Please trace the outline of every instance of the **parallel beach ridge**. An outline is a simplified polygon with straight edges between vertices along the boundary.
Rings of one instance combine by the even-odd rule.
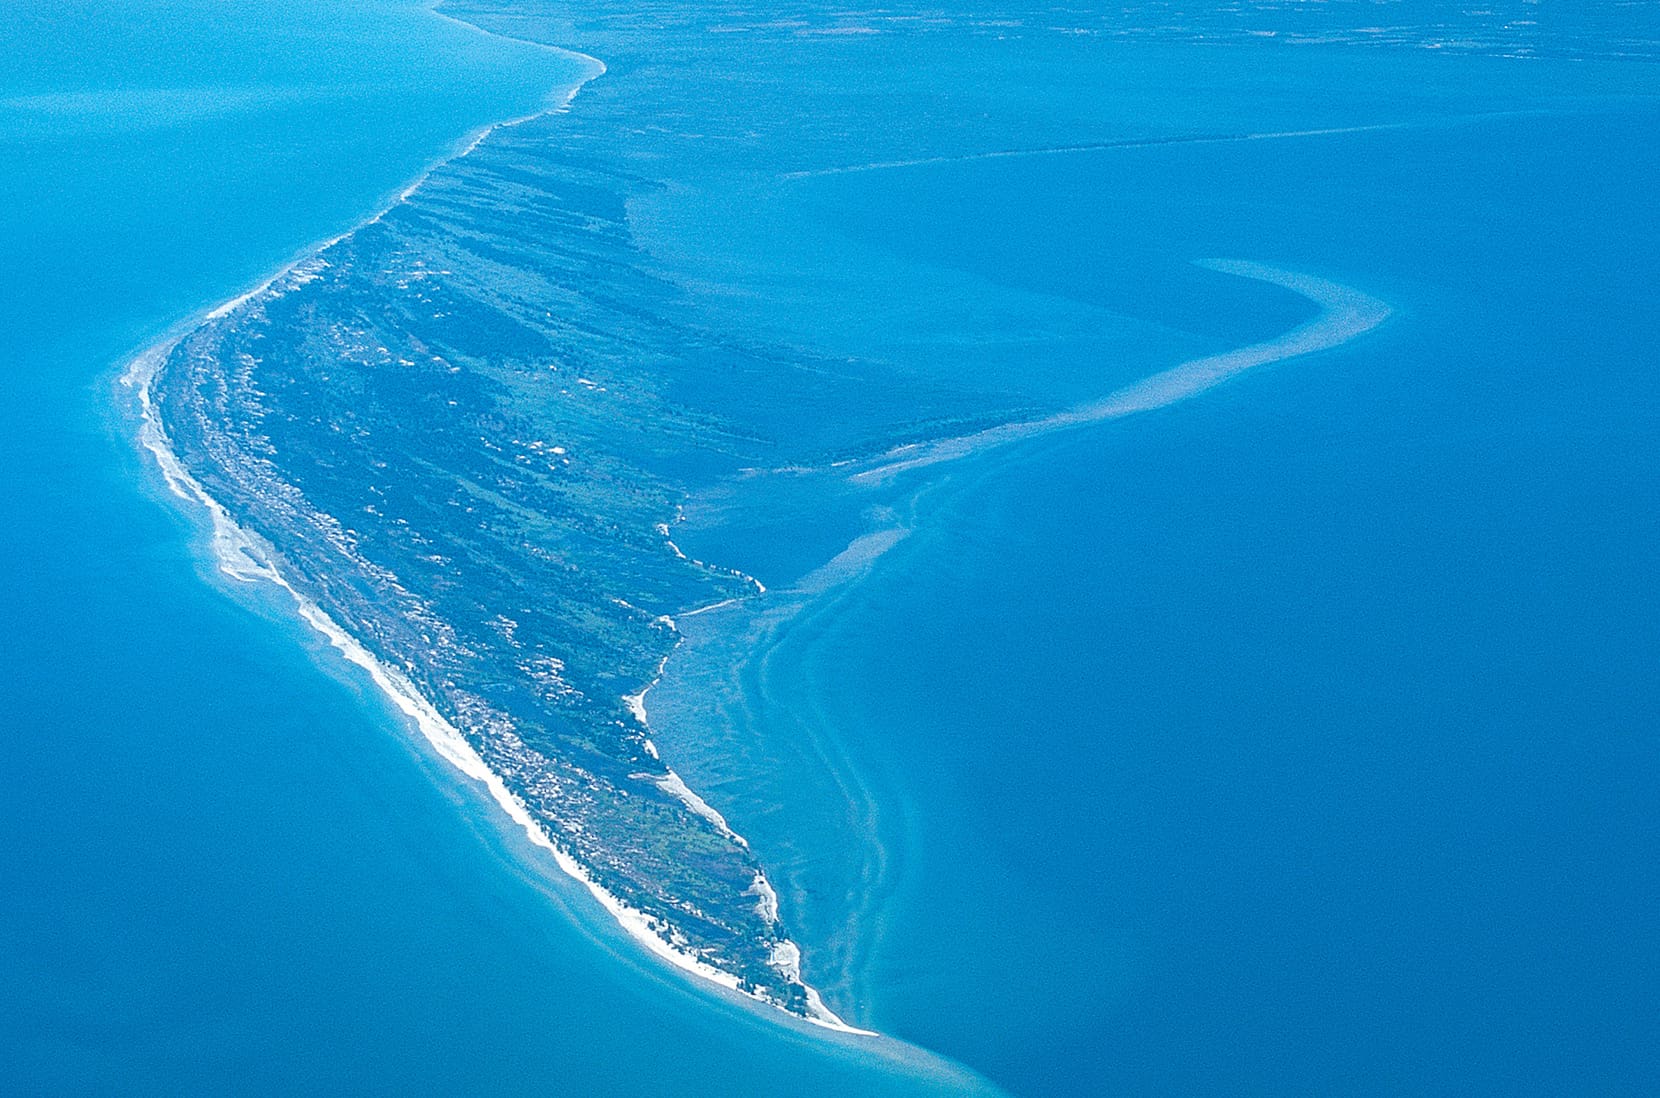
[[[123,375],[139,414],[139,439],[176,496],[208,516],[213,557],[226,578],[275,584],[293,597],[299,617],[369,677],[448,763],[476,782],[646,949],[675,967],[833,1030],[868,1034],[839,1017],[808,982],[762,863],[724,818],[657,756],[641,701],[678,641],[675,616],[746,597],[761,587],[750,575],[688,558],[669,537],[686,478],[731,475],[773,458],[779,446],[678,391],[685,362],[715,360],[736,372],[768,370],[778,394],[815,364],[781,364],[752,346],[716,344],[680,321],[677,289],[639,269],[616,176],[595,160],[548,141],[549,118],[570,104],[575,88],[547,111],[487,127],[402,192],[391,206],[138,356]],[[1113,393],[1095,405],[957,434],[932,429],[927,442],[872,452],[857,479],[873,481],[1024,437],[1171,403],[1253,366],[1327,348],[1375,328],[1389,313],[1382,303],[1334,283],[1241,260],[1214,269],[1274,283],[1313,299],[1323,315],[1275,341],[1195,360]],[[590,57],[589,80],[606,69]]]

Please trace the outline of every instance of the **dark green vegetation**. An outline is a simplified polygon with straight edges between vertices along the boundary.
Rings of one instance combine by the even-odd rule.
[[[674,292],[636,269],[622,213],[630,180],[598,174],[548,140],[553,119],[516,128],[440,171],[412,198],[178,345],[158,383],[157,397],[175,445],[207,490],[274,547],[284,574],[386,663],[403,671],[530,808],[556,841],[619,899],[656,920],[664,936],[790,1009],[804,1010],[803,990],[769,963],[781,932],[758,904],[754,857],[655,783],[668,776],[621,698],[644,689],[676,640],[667,614],[752,592],[748,578],[683,559],[665,535],[687,475],[721,473],[779,454],[779,444],[674,397],[687,376],[713,374],[746,385],[798,386],[797,371],[668,323]],[[816,388],[847,384],[813,373]]]

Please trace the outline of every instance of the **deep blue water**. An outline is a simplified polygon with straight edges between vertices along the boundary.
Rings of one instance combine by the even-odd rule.
[[[921,495],[912,536],[777,640],[753,684],[754,705],[809,715],[887,791],[891,845],[904,853],[892,896],[872,906],[884,931],[865,979],[876,1024],[965,1060],[1024,1093],[1645,1093],[1655,1085],[1660,952],[1647,921],[1660,899],[1653,809],[1660,791],[1660,636],[1656,322],[1658,114],[1630,108],[1373,134],[931,166],[815,183],[814,204],[851,236],[916,261],[1143,314],[1149,289],[1132,271],[1164,271],[1201,255],[1249,256],[1350,281],[1397,306],[1387,327],[1335,351],[1264,368],[1192,401],[1120,423],[996,451],[955,466]],[[1216,286],[1204,301],[1178,293],[1158,318],[1239,345],[1286,321],[1286,301]]]

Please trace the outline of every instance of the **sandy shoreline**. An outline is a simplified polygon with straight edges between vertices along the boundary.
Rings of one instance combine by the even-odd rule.
[[[347,662],[360,668],[446,762],[482,786],[510,820],[521,828],[532,843],[550,852],[560,870],[580,883],[627,934],[650,953],[685,973],[776,1009],[777,1004],[742,990],[736,977],[671,944],[667,935],[673,928],[623,903],[559,846],[452,723],[448,722],[406,677],[383,663],[281,574],[270,548],[256,535],[242,528],[186,469],[173,448],[152,400],[152,385],[172,351],[192,333],[274,290],[286,279],[297,285],[307,280],[308,268],[325,262],[327,249],[378,221],[417,192],[433,173],[473,152],[494,132],[566,110],[585,83],[607,72],[604,63],[588,55],[535,42],[542,48],[579,60],[587,70],[574,84],[555,91],[542,109],[480,127],[463,138],[454,151],[429,165],[377,212],[347,230],[305,248],[273,274],[246,291],[174,325],[165,336],[118,367],[118,382],[136,412],[138,445],[152,457],[170,493],[191,509],[199,507],[209,518],[209,546],[220,574],[239,583],[268,582],[293,598],[298,617],[331,644]],[[873,1037],[875,1033],[849,1025],[827,1008],[815,990],[805,985],[811,1013],[781,1012],[829,1030]],[[799,980],[799,946],[782,939],[774,956],[779,974]],[[674,793],[687,803],[702,801],[681,783]],[[433,10],[433,15],[487,34],[491,33]],[[758,891],[763,903],[770,888]]]

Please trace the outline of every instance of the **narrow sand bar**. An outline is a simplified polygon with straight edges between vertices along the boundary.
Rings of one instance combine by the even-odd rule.
[[[1391,307],[1377,298],[1329,280],[1248,260],[1200,260],[1197,264],[1211,270],[1272,283],[1291,290],[1313,301],[1322,311],[1312,320],[1274,339],[1187,362],[1124,387],[1099,400],[1042,418],[1002,425],[967,435],[903,447],[888,452],[877,466],[851,475],[853,482],[881,483],[904,471],[955,460],[1002,445],[1056,431],[1095,424],[1170,405],[1199,394],[1251,368],[1336,347],[1374,329],[1391,315]]]

